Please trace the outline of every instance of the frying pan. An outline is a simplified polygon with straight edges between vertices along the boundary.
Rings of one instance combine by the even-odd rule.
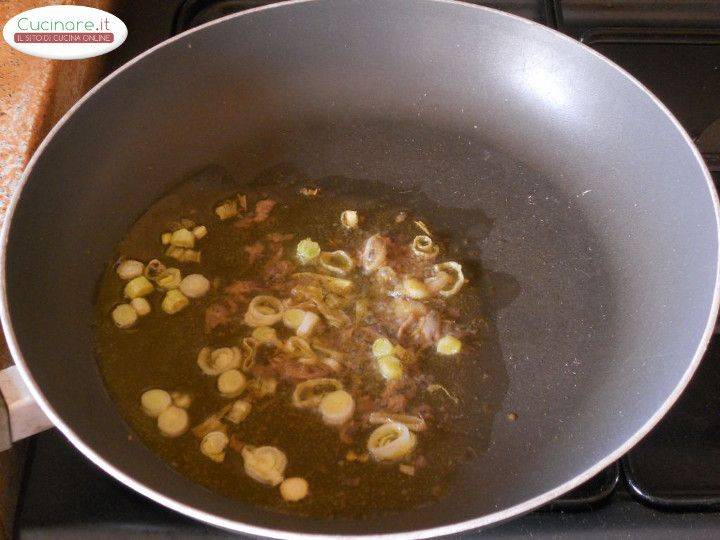
[[[539,25],[490,9],[441,0],[316,0],[284,3],[229,16],[173,38],[131,61],[89,92],[49,134],[30,161],[4,227],[2,320],[7,340],[24,381],[46,415],[90,460],[124,483],[153,500],[207,523],[244,533],[290,538],[314,534],[429,536],[452,533],[496,523],[538,507],[583,482],[627,451],[659,421],[689,381],[708,342],[718,307],[718,202],[709,174],[692,142],[666,108],[633,78],[589,48]],[[252,507],[218,496],[180,476],[133,437],[104,388],[93,352],[92,310],[95,284],[117,241],[140,214],[179,179],[210,163],[228,164],[234,159],[237,178],[251,178],[270,164],[292,163],[312,177],[336,175],[381,182],[387,190],[413,190],[462,217],[459,233],[477,242],[485,271],[510,278],[515,287],[494,318],[507,382],[486,450],[461,470],[449,495],[431,506],[365,520],[300,518]],[[505,421],[506,411],[517,412],[516,422]]]

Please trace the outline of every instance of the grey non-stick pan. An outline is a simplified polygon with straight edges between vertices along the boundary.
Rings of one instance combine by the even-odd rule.
[[[94,88],[55,127],[31,159],[4,226],[2,272],[2,324],[20,375],[43,412],[88,458],[122,482],[159,503],[212,525],[252,534],[290,538],[316,534],[430,536],[458,532],[503,521],[540,506],[586,480],[627,451],[656,424],[686,386],[705,350],[718,308],[718,203],[710,176],[690,139],[666,108],[632,77],[592,50],[540,25],[486,8],[439,0],[312,0],[283,3],[230,16],[175,37],[131,61]],[[430,506],[366,520],[313,520],[258,509],[216,495],[179,475],[130,434],[104,387],[94,358],[92,321],[95,285],[116,244],[136,218],[173,184],[210,164],[226,166],[241,180],[286,162],[313,177],[340,175],[387,190],[413,190],[438,207],[452,210],[459,233],[470,240],[469,253],[495,281],[494,318],[502,377],[496,389],[502,398],[483,453],[462,468],[448,496]]]

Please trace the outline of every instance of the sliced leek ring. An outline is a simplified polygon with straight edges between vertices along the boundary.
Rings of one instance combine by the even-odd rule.
[[[321,341],[317,338],[314,338],[311,344],[312,348],[320,353],[325,356],[339,361],[344,358],[344,354],[341,352],[334,349],[328,347]]]
[[[225,220],[234,217],[238,214],[238,202],[233,199],[228,199],[219,204],[215,209],[215,213],[220,220]]]
[[[301,325],[305,316],[306,311],[301,309],[295,308],[284,310],[282,319],[285,326],[290,329],[294,331]]]
[[[320,322],[320,317],[315,313],[311,311],[306,311],[304,315],[303,319],[301,323],[296,330],[297,336],[304,338],[309,337],[315,330],[318,326]]]
[[[461,350],[462,346],[462,342],[454,336],[450,335],[445,335],[437,342],[436,347],[436,351],[440,354],[448,356],[458,354]]]
[[[177,406],[171,405],[158,415],[157,424],[162,435],[170,438],[174,438],[183,434],[187,431],[189,423],[189,418],[186,410]]]
[[[376,360],[379,372],[387,380],[392,380],[399,379],[403,376],[404,370],[401,360],[397,357],[391,354],[391,355],[382,356]]]
[[[439,247],[435,244],[430,236],[426,235],[418,235],[413,240],[411,247],[412,250],[415,255],[422,258],[429,259],[435,258],[439,253]]]
[[[296,502],[308,496],[309,488],[308,482],[304,478],[298,477],[285,479],[280,485],[280,492],[283,499],[289,502]]]
[[[259,399],[272,395],[277,391],[278,382],[275,378],[269,377],[257,377],[248,384],[249,390],[252,394],[254,398]]]
[[[232,407],[232,404],[228,404],[220,410],[204,419],[201,423],[192,428],[192,432],[195,437],[201,438],[211,431],[226,431],[227,429],[226,425],[222,423],[222,419]]]
[[[182,294],[183,293],[176,289],[171,289],[166,294],[161,304],[163,311],[171,315],[175,314],[182,310],[189,305],[189,299]]]
[[[317,273],[307,272],[300,272],[292,275],[293,278],[305,283],[308,284],[319,286],[328,291],[340,295],[345,295],[351,292],[354,287],[354,283],[350,280]],[[312,299],[317,301],[317,297]]]
[[[351,323],[350,317],[341,309],[331,309],[323,303],[318,303],[317,308],[330,326],[337,328],[341,328]]]
[[[427,299],[430,295],[430,291],[425,283],[415,278],[405,278],[403,281],[403,292],[405,296],[417,300]]]
[[[130,304],[133,308],[139,317],[148,315],[151,311],[151,307],[149,302],[144,297],[138,297],[131,300]]]
[[[462,266],[458,263],[453,261],[436,264],[433,268],[434,272],[437,274],[444,272],[450,275],[451,280],[449,284],[439,290],[438,292],[441,296],[448,297],[456,294],[465,283],[466,282],[462,270]]]
[[[438,293],[440,291],[449,287],[453,281],[453,277],[447,272],[441,270],[436,272],[431,276],[425,279],[424,282],[430,292],[434,294]]]
[[[135,325],[138,319],[138,314],[132,306],[131,304],[120,304],[114,308],[111,314],[113,321],[118,328],[125,329],[130,328]]]
[[[262,344],[277,345],[279,342],[275,328],[262,326],[261,327],[257,327],[252,331],[251,337],[256,340],[258,344]]]
[[[319,263],[320,267],[329,272],[340,275],[345,275],[351,272],[354,268],[355,264],[351,256],[346,251],[341,250],[330,252],[322,252],[319,257]]]
[[[366,273],[371,273],[383,266],[385,262],[387,254],[387,248],[385,239],[378,234],[372,236],[365,242],[362,254],[362,266]]]
[[[367,441],[367,449],[375,461],[396,461],[401,459],[413,451],[417,443],[417,438],[409,429],[406,425],[398,422],[388,422],[381,425],[372,432]]]
[[[349,230],[357,228],[359,223],[358,213],[354,210],[346,210],[341,213],[340,221],[343,227]]]
[[[200,226],[195,226],[192,230],[193,236],[198,240],[202,239],[203,238],[207,235],[208,231],[207,227],[202,225],[198,225]]]
[[[267,485],[275,486],[281,483],[284,479],[284,472],[287,466],[288,461],[286,456],[282,451],[275,447],[269,446],[264,446],[256,448],[247,446],[242,449],[242,456],[244,460],[244,469],[247,475],[258,482]]]
[[[376,359],[385,356],[392,355],[394,351],[394,347],[391,341],[388,338],[382,337],[376,339],[373,343],[371,348],[373,355]]]
[[[177,247],[184,248],[193,248],[195,244],[196,239],[192,232],[186,228],[182,228],[175,231],[171,233],[170,245]]]
[[[245,324],[252,327],[267,326],[272,326],[281,320],[284,308],[282,302],[278,299],[272,296],[266,295],[258,295],[252,299],[248,306],[244,319]]]
[[[224,461],[225,455],[225,450],[229,442],[227,435],[222,431],[211,431],[204,436],[200,444],[200,451],[207,457],[214,461],[219,462]]]
[[[292,336],[287,339],[283,347],[285,352],[294,358],[305,358],[311,363],[317,361],[317,355],[305,338],[297,336]]]
[[[201,370],[207,375],[216,376],[226,371],[240,367],[241,357],[240,350],[236,347],[225,347],[213,350],[208,347],[204,347],[198,354],[197,363]]]
[[[229,398],[235,398],[242,394],[247,385],[247,380],[244,374],[237,369],[231,369],[220,374],[217,380],[217,387],[222,397]]]
[[[250,402],[246,400],[242,399],[234,402],[229,410],[225,416],[226,420],[234,424],[238,424],[245,420],[251,412],[252,406]]]
[[[294,406],[300,408],[313,408],[319,405],[324,394],[338,390],[342,390],[343,386],[341,382],[337,379],[331,378],[320,378],[316,379],[311,379],[298,384],[293,392],[292,401]]]
[[[201,274],[191,274],[184,277],[179,284],[179,289],[186,297],[196,299],[204,296],[210,291],[210,283],[208,279]]]
[[[131,300],[138,297],[143,297],[148,295],[153,292],[154,288],[151,282],[144,276],[139,276],[128,281],[124,289],[124,295]]]
[[[351,394],[344,390],[336,390],[322,396],[318,408],[324,423],[331,426],[340,426],[352,418],[355,408],[355,402]]]
[[[172,268],[167,268],[155,278],[155,282],[160,289],[167,291],[178,288],[182,280],[181,271],[177,268]]]
[[[143,393],[141,397],[141,405],[144,412],[151,417],[156,418],[165,410],[172,405],[172,396],[167,392],[160,389],[152,389]]]
[[[424,234],[428,236],[432,236],[432,235],[429,229],[425,223],[421,221],[417,220],[418,221],[414,221],[414,223]]]
[[[243,371],[247,372],[254,366],[255,362],[256,351],[259,343],[257,339],[253,337],[247,337],[242,339],[241,344],[242,351],[241,358],[241,366]]]
[[[374,424],[383,424],[389,422],[395,422],[403,424],[408,427],[411,431],[417,432],[427,430],[427,425],[424,419],[419,416],[400,414],[389,413],[380,411],[376,411],[371,413],[368,418],[369,423]]]
[[[128,281],[142,275],[146,265],[139,261],[129,259],[123,261],[117,266],[116,271],[121,280]]]
[[[184,392],[176,391],[171,393],[172,401],[175,406],[185,409],[188,409],[192,403],[192,396]]]
[[[319,244],[310,238],[305,238],[298,243],[296,249],[296,255],[299,261],[303,266],[314,262],[321,253],[321,249]]]
[[[319,281],[314,277],[320,274],[306,273],[293,274],[293,278],[307,282],[312,280],[316,280],[311,284],[300,284],[292,288],[291,294],[296,303],[304,304],[308,301],[316,303],[323,301],[325,293],[319,285]],[[298,305],[294,305],[294,307],[299,307]]]
[[[379,283],[384,285],[390,287],[396,284],[398,280],[397,275],[394,269],[388,266],[381,266],[376,272],[374,277]]]
[[[157,259],[152,259],[154,260],[149,261],[145,268],[143,272],[143,276],[150,280],[154,280],[160,274],[165,271],[166,267],[162,262]]]

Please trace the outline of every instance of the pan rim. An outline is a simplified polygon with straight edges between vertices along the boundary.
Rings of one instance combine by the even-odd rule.
[[[138,62],[162,48],[213,25],[220,24],[230,19],[296,4],[325,2],[330,0],[287,0],[282,2],[261,6],[210,21],[164,40],[125,63],[96,84],[69,109],[41,141],[25,167],[8,206],[0,235],[0,319],[10,353],[32,396],[51,421],[78,450],[93,463],[136,492],[175,511],[210,525],[231,531],[259,536],[297,540],[313,538],[337,538],[338,535],[322,533],[305,533],[258,526],[226,518],[196,508],[146,486],[140,481],[124,472],[98,454],[90,445],[86,444],[56,412],[33,377],[17,341],[11,320],[6,278],[7,248],[14,214],[22,194],[36,163],[46,147],[73,114],[101,88]],[[588,480],[629,451],[662,419],[685,389],[701,361],[711,338],[720,306],[720,202],[710,173],[699,151],[684,128],[670,111],[649,89],[623,68],[583,43],[549,27],[514,14],[487,7],[455,0],[421,0],[438,4],[450,4],[469,9],[476,9],[541,29],[545,32],[581,48],[623,75],[653,102],[674,126],[689,147],[706,181],[714,209],[718,252],[713,297],[705,328],[691,362],[676,386],[656,412],[634,434],[615,450],[578,475],[554,488],[513,506],[475,518],[451,524],[423,529],[390,533],[347,535],[342,537],[362,539],[374,538],[393,539],[425,538],[455,534],[500,523],[529,512],[551,501]]]

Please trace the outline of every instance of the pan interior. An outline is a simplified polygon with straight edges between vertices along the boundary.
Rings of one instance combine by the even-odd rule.
[[[541,27],[489,10],[431,0],[302,1],[229,18],[171,42],[122,71],[92,94],[58,130],[35,161],[13,216],[7,248],[6,283],[12,328],[29,370],[52,408],[71,431],[103,460],[150,489],[196,509],[233,521],[224,524],[243,530],[243,524],[285,531],[364,534],[425,529],[480,518],[515,506],[569,482],[627,444],[661,409],[690,369],[712,311],[718,258],[715,208],[703,169],[680,129],[644,91],[603,59]],[[208,164],[219,164],[248,180],[270,167],[289,163],[311,176],[339,176],[383,182],[390,190],[417,189],[437,205],[461,210],[463,231],[476,240],[483,265],[496,283],[498,344],[504,372],[498,391],[504,398],[486,452],[462,471],[450,496],[431,507],[363,522],[305,520],[249,508],[217,496],[177,475],[130,435],[102,384],[93,353],[92,317],[96,282],[115,245],[136,218],[175,183]],[[518,421],[507,422],[504,412],[517,412]]]

